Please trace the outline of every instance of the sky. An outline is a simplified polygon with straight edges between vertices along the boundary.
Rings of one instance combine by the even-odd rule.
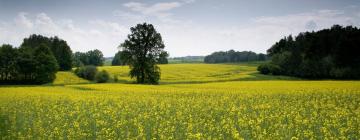
[[[57,36],[67,41],[73,52],[79,51],[84,52],[89,50],[98,49],[102,51],[106,57],[111,57],[118,51],[118,47],[127,37],[130,32],[130,28],[139,23],[149,23],[154,25],[156,29],[162,36],[165,46],[165,50],[169,52],[171,57],[202,55],[208,55],[215,51],[224,51],[232,49],[239,51],[251,51],[259,53],[264,53],[277,41],[285,36],[292,35],[307,31],[315,31],[330,27],[335,24],[346,26],[350,25],[360,27],[360,0],[0,0],[0,44],[10,44],[14,46],[19,46],[24,38],[32,34],[39,34],[47,36]]]

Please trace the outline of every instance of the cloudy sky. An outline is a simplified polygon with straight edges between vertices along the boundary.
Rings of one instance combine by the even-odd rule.
[[[117,46],[125,40],[130,28],[138,23],[146,22],[154,25],[161,34],[166,46],[166,50],[170,52],[171,57],[191,55],[206,55],[215,51],[234,49],[240,51],[247,50],[264,53],[275,42],[281,38],[290,34],[296,35],[300,32],[318,30],[330,27],[334,24],[360,26],[360,0],[167,0],[138,0],[134,1],[118,0],[0,0],[0,44],[6,43],[19,47],[23,38],[35,33],[50,36],[58,36],[67,41],[73,51],[85,51],[93,49],[100,49],[107,56],[113,56],[117,50]]]

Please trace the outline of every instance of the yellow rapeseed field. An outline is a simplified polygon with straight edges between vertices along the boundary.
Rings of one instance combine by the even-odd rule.
[[[284,76],[270,76],[258,74],[256,68],[257,70],[256,64],[169,64],[167,65],[160,65],[161,73],[161,78],[160,83],[164,84],[187,83],[195,83],[218,82],[230,81],[247,80],[257,80],[280,79],[297,79],[293,78]],[[129,66],[104,66],[99,68],[99,70],[104,70],[108,71],[111,75],[111,77],[117,76],[120,82],[131,82],[135,81],[128,76],[129,70]]]
[[[244,81],[237,81],[230,76],[228,81],[222,81],[221,75],[218,79],[196,70],[188,70],[189,79],[180,76],[178,81],[183,79],[186,83],[172,81],[170,76],[180,72],[166,73],[167,69],[171,69],[172,65],[162,66],[165,82],[160,85],[142,85],[119,83],[95,84],[79,84],[51,86],[0,86],[0,133],[1,139],[146,139],[360,139],[360,81],[332,81],[328,80],[320,81],[294,80],[269,80],[270,76],[263,81],[258,78],[254,81],[248,79]],[[202,70],[212,74],[212,66],[218,65],[194,64],[187,65],[204,65]],[[118,67],[104,67],[113,74],[119,72]],[[173,65],[173,70],[180,66],[185,64]],[[238,78],[241,72],[233,75]],[[238,66],[240,70],[242,66]]]

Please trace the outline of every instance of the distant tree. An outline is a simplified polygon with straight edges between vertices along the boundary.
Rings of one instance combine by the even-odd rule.
[[[103,54],[100,50],[96,49],[94,50],[89,51],[85,54],[87,54],[89,62],[90,65],[101,66],[104,64],[104,59]]]
[[[85,53],[77,52],[75,52],[72,57],[73,57],[73,66],[77,67],[84,66],[84,63],[82,62],[86,62],[86,63],[89,61],[83,59],[86,58],[87,58]]]
[[[131,78],[137,77],[136,78],[137,83],[158,84],[160,77],[160,68],[156,64],[160,54],[162,53],[165,46],[163,42],[160,34],[155,29],[152,24],[142,23],[144,24],[138,24],[134,27],[131,27],[131,34],[128,35],[128,37],[120,46],[130,60],[127,61],[131,68],[130,73]]]
[[[102,66],[104,63],[104,59],[103,54],[100,50],[94,49],[96,50],[91,50],[87,52],[83,53],[84,52],[76,52],[73,54],[73,58],[74,62],[73,64],[77,67],[85,65],[87,65]]]
[[[157,61],[158,64],[168,64],[168,59],[169,55],[166,51],[162,51],[159,55],[159,57]]]
[[[122,65],[126,65],[127,61],[127,55],[124,53],[126,52],[118,51],[115,55],[112,61],[112,65],[115,66]]]
[[[267,58],[266,54],[261,53],[259,54],[258,55],[258,60],[261,61],[266,61],[267,59]]]
[[[223,51],[215,52],[209,55],[205,56],[204,61],[206,63],[229,63],[229,62],[233,63],[240,62],[259,61],[263,61],[267,60],[267,56],[264,54],[257,54],[253,52],[249,51],[244,51],[240,52],[232,50],[230,50],[225,52]]]
[[[42,84],[52,82],[56,77],[56,75],[55,75],[58,69],[58,65],[56,60],[50,49],[45,44],[41,44],[40,46],[36,48],[34,53],[36,64],[36,70],[35,75],[36,73],[35,83]]]
[[[62,40],[55,36],[56,37],[49,39],[51,40],[51,44],[50,47],[57,61],[59,66],[59,70],[71,70],[72,66],[72,52],[66,41]]]

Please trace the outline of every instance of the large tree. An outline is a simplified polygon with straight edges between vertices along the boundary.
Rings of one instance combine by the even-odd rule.
[[[55,75],[59,67],[55,58],[50,49],[45,44],[41,44],[40,46],[35,49],[34,54],[35,57],[34,58],[36,61],[36,70],[35,74],[36,76],[35,83],[40,84],[52,82],[56,77],[56,75]]]
[[[134,27],[130,27],[131,33],[128,37],[120,46],[127,57],[127,62],[131,68],[130,73],[131,78],[137,77],[136,78],[137,83],[158,84],[160,77],[160,68],[156,65],[160,54],[163,53],[165,45],[162,40],[161,34],[157,32],[152,24],[142,23],[144,24],[138,24]]]
[[[72,51],[68,45],[67,42],[61,39],[60,39],[56,36],[53,38],[51,38],[51,43],[50,48],[54,55],[57,61],[59,66],[59,70],[71,70],[72,66]]]
[[[71,70],[72,66],[72,53],[71,49],[65,41],[57,37],[58,36],[52,37],[50,38],[45,36],[33,34],[34,35],[30,35],[27,39],[26,37],[21,45],[21,47],[26,49],[33,48],[29,50],[34,50],[42,44],[49,47],[52,53],[55,57],[58,64],[60,70]]]

